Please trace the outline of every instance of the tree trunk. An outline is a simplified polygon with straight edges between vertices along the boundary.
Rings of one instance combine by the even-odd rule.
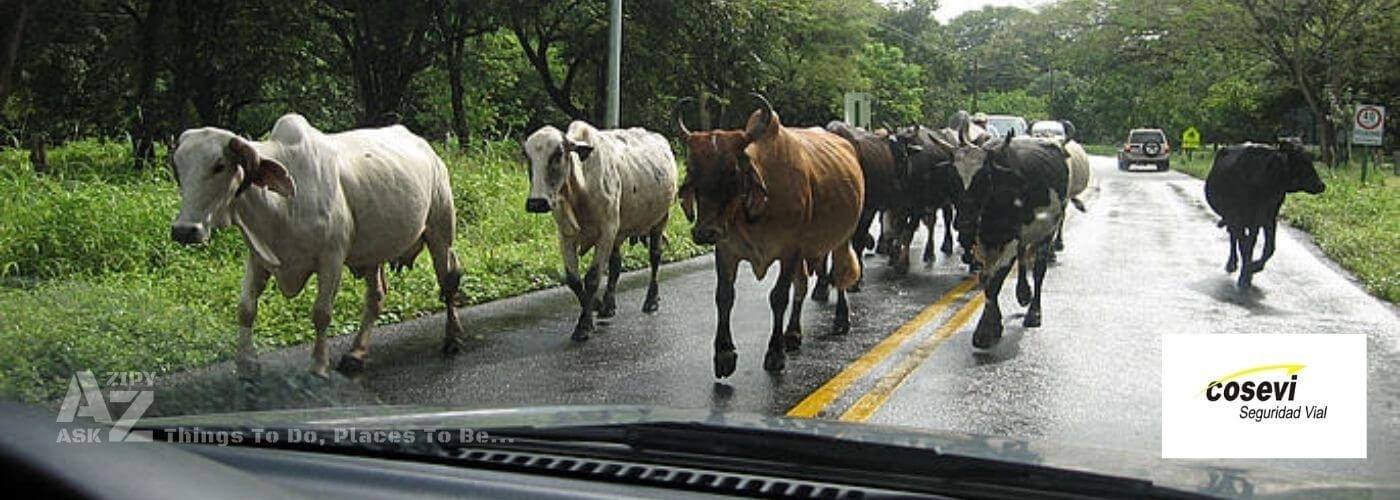
[[[11,76],[16,68],[18,50],[22,40],[22,33],[23,27],[31,11],[28,0],[0,0],[0,12],[8,12],[0,21],[0,102],[3,102],[5,98],[12,89]]]
[[[160,59],[159,55],[160,39],[167,15],[168,0],[152,0],[144,19],[139,22],[140,32],[140,66],[136,83],[137,122],[133,128],[132,135],[134,168],[139,170],[154,159],[154,145],[158,135],[155,88]]]
[[[448,73],[451,92],[451,100],[452,120],[451,127],[458,140],[460,150],[466,150],[470,134],[465,114],[464,97],[465,93],[462,72],[462,58],[464,54],[464,40],[458,39],[449,44],[446,67]]]

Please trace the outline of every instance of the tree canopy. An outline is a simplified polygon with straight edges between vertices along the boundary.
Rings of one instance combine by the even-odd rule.
[[[1347,106],[1358,100],[1392,104],[1400,87],[1396,45],[1400,32],[1397,0],[1062,0],[1035,9],[984,7],[941,25],[934,17],[937,0],[624,0],[622,124],[671,132],[671,105],[682,96],[698,97],[699,105],[686,116],[702,127],[735,127],[754,108],[747,92],[763,91],[792,124],[821,124],[840,115],[843,92],[872,92],[876,123],[942,123],[956,109],[1072,120],[1087,140],[1109,142],[1132,127],[1161,127],[1174,136],[1192,124],[1210,141],[1259,140],[1287,132],[1325,143],[1336,140]],[[298,111],[326,130],[399,122],[430,138],[519,137],[527,128],[574,119],[601,121],[605,100],[607,1],[597,0],[68,0],[0,0],[0,9],[15,13],[0,24],[0,142],[13,146],[39,134],[54,142],[91,135],[129,139],[139,158],[150,158],[151,147],[187,128],[210,125],[258,136],[279,114]]]

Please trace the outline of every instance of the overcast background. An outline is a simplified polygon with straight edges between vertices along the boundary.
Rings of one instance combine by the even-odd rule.
[[[941,2],[935,17],[942,23],[946,23],[961,14],[968,11],[977,10],[989,5],[1000,6],[1013,6],[1025,8],[1031,8],[1053,2],[1053,0],[948,0]]]

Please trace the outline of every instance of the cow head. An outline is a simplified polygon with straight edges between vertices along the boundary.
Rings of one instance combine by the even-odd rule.
[[[1325,191],[1326,186],[1317,173],[1311,155],[1305,151],[1300,146],[1288,141],[1280,142],[1279,149],[1284,158],[1285,188],[1288,192],[1296,192],[1300,191],[1312,194],[1320,194]]]
[[[545,126],[530,135],[525,142],[523,149],[528,162],[531,185],[526,204],[526,211],[533,213],[549,212],[553,206],[561,201],[561,195],[569,177],[575,174],[594,149],[590,144],[571,140],[560,130],[552,126]]]
[[[1028,183],[1018,172],[993,162],[977,173],[967,196],[976,198],[977,209],[976,244],[973,248],[976,257],[983,266],[983,281],[1010,264],[1016,252],[1021,226],[1028,222],[1027,217],[1033,217],[1032,209],[1026,206],[1025,193]]]
[[[761,109],[753,112],[745,131],[721,130],[692,132],[684,125],[679,108],[689,99],[678,100],[675,112],[678,126],[688,149],[686,164],[686,179],[678,192],[686,218],[694,222],[692,237],[697,244],[714,244],[724,240],[733,221],[755,222],[762,218],[766,209],[768,198],[767,186],[762,174],[754,165],[749,155],[749,146],[754,142],[775,133],[781,125],[765,98],[754,94],[761,102]]]
[[[232,219],[231,207],[234,200],[251,187],[267,190],[288,198],[295,196],[296,184],[285,167],[275,160],[262,157],[251,143],[228,131],[214,128],[189,129],[181,134],[172,157],[172,167],[181,195],[181,209],[172,224],[171,236],[174,241],[184,244],[197,244],[207,241],[211,230],[229,225]]]

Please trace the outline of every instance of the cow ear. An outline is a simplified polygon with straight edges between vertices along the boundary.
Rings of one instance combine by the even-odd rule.
[[[746,176],[747,189],[743,196],[746,217],[749,222],[753,222],[759,219],[766,210],[768,199],[768,192],[765,179],[745,154],[740,160],[740,166],[741,174]]]
[[[678,195],[682,210],[687,220],[691,222],[695,222],[695,210],[694,189],[691,183],[688,181],[681,185]]]
[[[586,161],[592,153],[594,149],[590,144],[583,142],[570,142],[570,150],[577,153],[581,161]]]
[[[296,188],[295,183],[288,171],[283,165],[274,160],[263,158],[259,162],[258,167],[254,169],[252,183],[259,186],[264,187],[287,198],[295,197]]]

